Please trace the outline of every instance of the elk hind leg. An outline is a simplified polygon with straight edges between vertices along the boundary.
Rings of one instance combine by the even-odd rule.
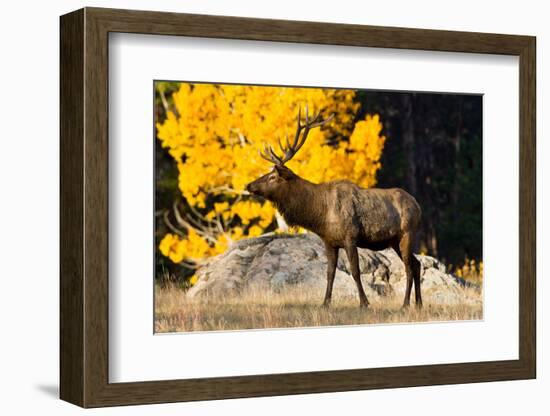
[[[357,248],[354,244],[350,244],[346,246],[346,253],[350,264],[352,276],[356,283],[358,289],[360,302],[360,306],[367,308],[369,303],[365,293],[362,285],[360,273],[358,252]]]
[[[420,279],[421,277],[421,264],[419,260],[412,254],[410,259],[411,263],[411,267],[414,281],[415,293],[415,303],[417,308],[422,308],[421,285]]]
[[[325,296],[323,304],[324,307],[328,307],[330,305],[331,301],[333,286],[338,256],[338,248],[331,247],[328,244],[324,247],[326,248],[327,266],[327,284]]]
[[[411,240],[410,234],[406,234],[400,239],[399,246],[400,256],[403,262],[405,267],[406,277],[406,289],[403,304],[404,309],[410,305],[410,297],[413,281],[413,271],[411,265],[411,257],[415,257],[412,255]]]

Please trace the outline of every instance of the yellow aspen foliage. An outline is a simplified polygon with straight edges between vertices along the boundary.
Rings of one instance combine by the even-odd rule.
[[[483,261],[476,262],[476,260],[466,258],[463,264],[455,267],[453,272],[458,276],[466,280],[475,282],[479,283],[483,281]]]
[[[260,203],[245,195],[244,189],[247,184],[267,172],[272,166],[258,155],[267,143],[277,149],[278,138],[294,137],[298,109],[308,106],[310,116],[321,110],[325,118],[334,113],[332,121],[322,128],[311,131],[305,144],[287,166],[297,174],[315,183],[339,179],[348,179],[364,187],[375,186],[385,139],[381,134],[382,125],[377,115],[367,115],[363,120],[355,121],[359,105],[355,98],[356,90],[183,83],[173,95],[173,111],[168,111],[166,119],[157,124],[157,138],[175,160],[179,172],[178,185],[184,199],[208,221],[215,221],[219,226],[214,240],[191,228],[186,231],[186,237],[168,233],[159,244],[160,252],[175,262],[187,261],[196,262],[206,257],[223,252],[231,242],[246,237],[261,235],[268,230],[276,231],[275,209],[270,202]]]

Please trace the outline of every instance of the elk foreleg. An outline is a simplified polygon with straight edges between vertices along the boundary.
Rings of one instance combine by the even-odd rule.
[[[327,284],[325,296],[323,304],[324,307],[328,307],[331,302],[332,293],[338,256],[338,248],[333,247],[328,244],[325,244],[325,248],[327,260]]]
[[[360,273],[359,262],[358,251],[356,246],[352,244],[348,244],[345,248],[348,259],[350,264],[352,276],[356,283],[358,289],[360,302],[360,307],[368,307],[368,301],[362,285]]]

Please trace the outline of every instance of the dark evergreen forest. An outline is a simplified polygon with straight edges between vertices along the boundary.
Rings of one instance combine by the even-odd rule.
[[[481,260],[482,256],[482,95],[384,92],[380,91],[361,91],[359,95],[361,103],[360,115],[366,113],[378,113],[384,126],[383,134],[387,137],[382,158],[382,168],[378,175],[378,187],[402,187],[416,197],[423,209],[422,226],[416,250],[422,250],[449,263],[456,264],[463,262],[465,258]]]

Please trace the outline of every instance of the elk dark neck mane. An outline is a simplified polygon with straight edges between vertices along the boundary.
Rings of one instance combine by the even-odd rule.
[[[285,191],[275,196],[273,201],[289,226],[300,226],[315,232],[320,229],[323,223],[324,215],[326,211],[325,203],[322,192],[319,192],[320,185],[315,184],[297,176],[288,182],[288,186]]]

